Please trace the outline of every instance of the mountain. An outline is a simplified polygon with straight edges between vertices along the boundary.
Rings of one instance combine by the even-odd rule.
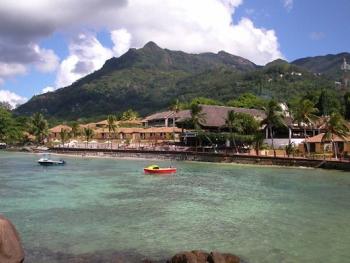
[[[144,115],[159,110],[166,109],[177,98],[184,101],[200,96],[216,99],[225,102],[245,92],[251,92],[264,97],[275,97],[284,100],[303,93],[319,89],[323,87],[332,87],[332,82],[320,76],[316,76],[305,69],[281,60],[274,61],[264,67],[258,66],[246,59],[221,51],[217,53],[188,54],[181,51],[173,51],[161,48],[153,42],[149,42],[143,48],[130,50],[120,57],[107,60],[102,68],[84,77],[67,87],[51,92],[35,96],[14,111],[18,114],[30,115],[36,112],[41,112],[47,116],[59,119],[72,120],[84,117],[97,117],[112,113],[119,113],[131,108]]]
[[[320,56],[310,57],[299,59],[292,62],[292,64],[303,68],[315,73],[325,74],[328,77],[334,80],[340,80],[342,73],[341,66],[345,58],[349,64],[350,62],[350,53],[343,52],[345,53],[340,53],[335,55],[329,54],[324,56]]]

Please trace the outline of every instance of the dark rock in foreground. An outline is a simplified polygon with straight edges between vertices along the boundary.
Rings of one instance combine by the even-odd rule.
[[[174,256],[168,261],[166,262],[171,263],[223,263],[243,263],[243,262],[238,256],[231,254],[215,252],[208,253],[204,251],[192,251],[190,252],[183,252],[179,253]]]

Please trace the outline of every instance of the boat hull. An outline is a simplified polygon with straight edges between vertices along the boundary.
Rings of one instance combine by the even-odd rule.
[[[38,161],[39,164],[43,166],[52,166],[59,165],[63,165],[66,163],[63,161],[53,161],[55,162],[47,161]]]
[[[166,168],[152,169],[144,168],[144,172],[147,174],[169,174],[176,173],[176,168]]]

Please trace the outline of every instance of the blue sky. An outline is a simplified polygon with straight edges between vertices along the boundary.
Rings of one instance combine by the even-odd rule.
[[[253,20],[257,27],[271,28],[275,30],[280,44],[281,50],[286,59],[290,61],[303,57],[330,54],[334,54],[349,51],[350,37],[349,19],[350,11],[350,1],[346,0],[336,0],[332,1],[316,0],[293,0],[293,7],[288,11],[281,3],[284,1],[274,0],[245,0],[243,5],[237,9],[237,17],[248,16]]]
[[[11,1],[5,4],[0,3],[0,64],[0,101],[8,101],[13,105],[23,102],[36,94],[66,86],[83,76],[101,67],[106,59],[123,54],[130,47],[141,47],[147,42],[152,40],[158,43],[161,47],[195,53],[207,51],[215,52],[222,50],[245,57],[258,64],[264,64],[281,56],[290,61],[303,57],[349,52],[350,32],[348,25],[350,10],[350,1],[346,0],[323,1],[307,0],[192,0],[183,1],[160,0],[156,9],[141,0],[116,0],[112,3],[107,0],[85,0],[83,8],[77,2],[77,7],[66,6],[58,0],[33,2],[33,7],[25,4],[8,9]],[[56,10],[56,17],[40,15],[49,10]],[[13,24],[14,16],[20,19]]]

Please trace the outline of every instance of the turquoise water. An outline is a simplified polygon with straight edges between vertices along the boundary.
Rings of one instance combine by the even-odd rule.
[[[276,262],[350,262],[350,173],[312,169],[301,169],[180,162],[174,163],[179,171],[176,175],[159,177],[142,174],[142,168],[155,161],[75,158],[66,157],[67,166],[43,168],[36,164],[37,155],[0,152],[0,212],[13,221],[21,235],[26,251],[28,262],[67,262],[74,257],[84,257],[96,262],[109,262],[111,256],[126,256],[138,260],[145,257],[156,259],[166,258],[181,250],[202,249],[211,251],[215,250],[234,253],[253,263]],[[169,161],[158,161],[159,165],[169,165]]]

